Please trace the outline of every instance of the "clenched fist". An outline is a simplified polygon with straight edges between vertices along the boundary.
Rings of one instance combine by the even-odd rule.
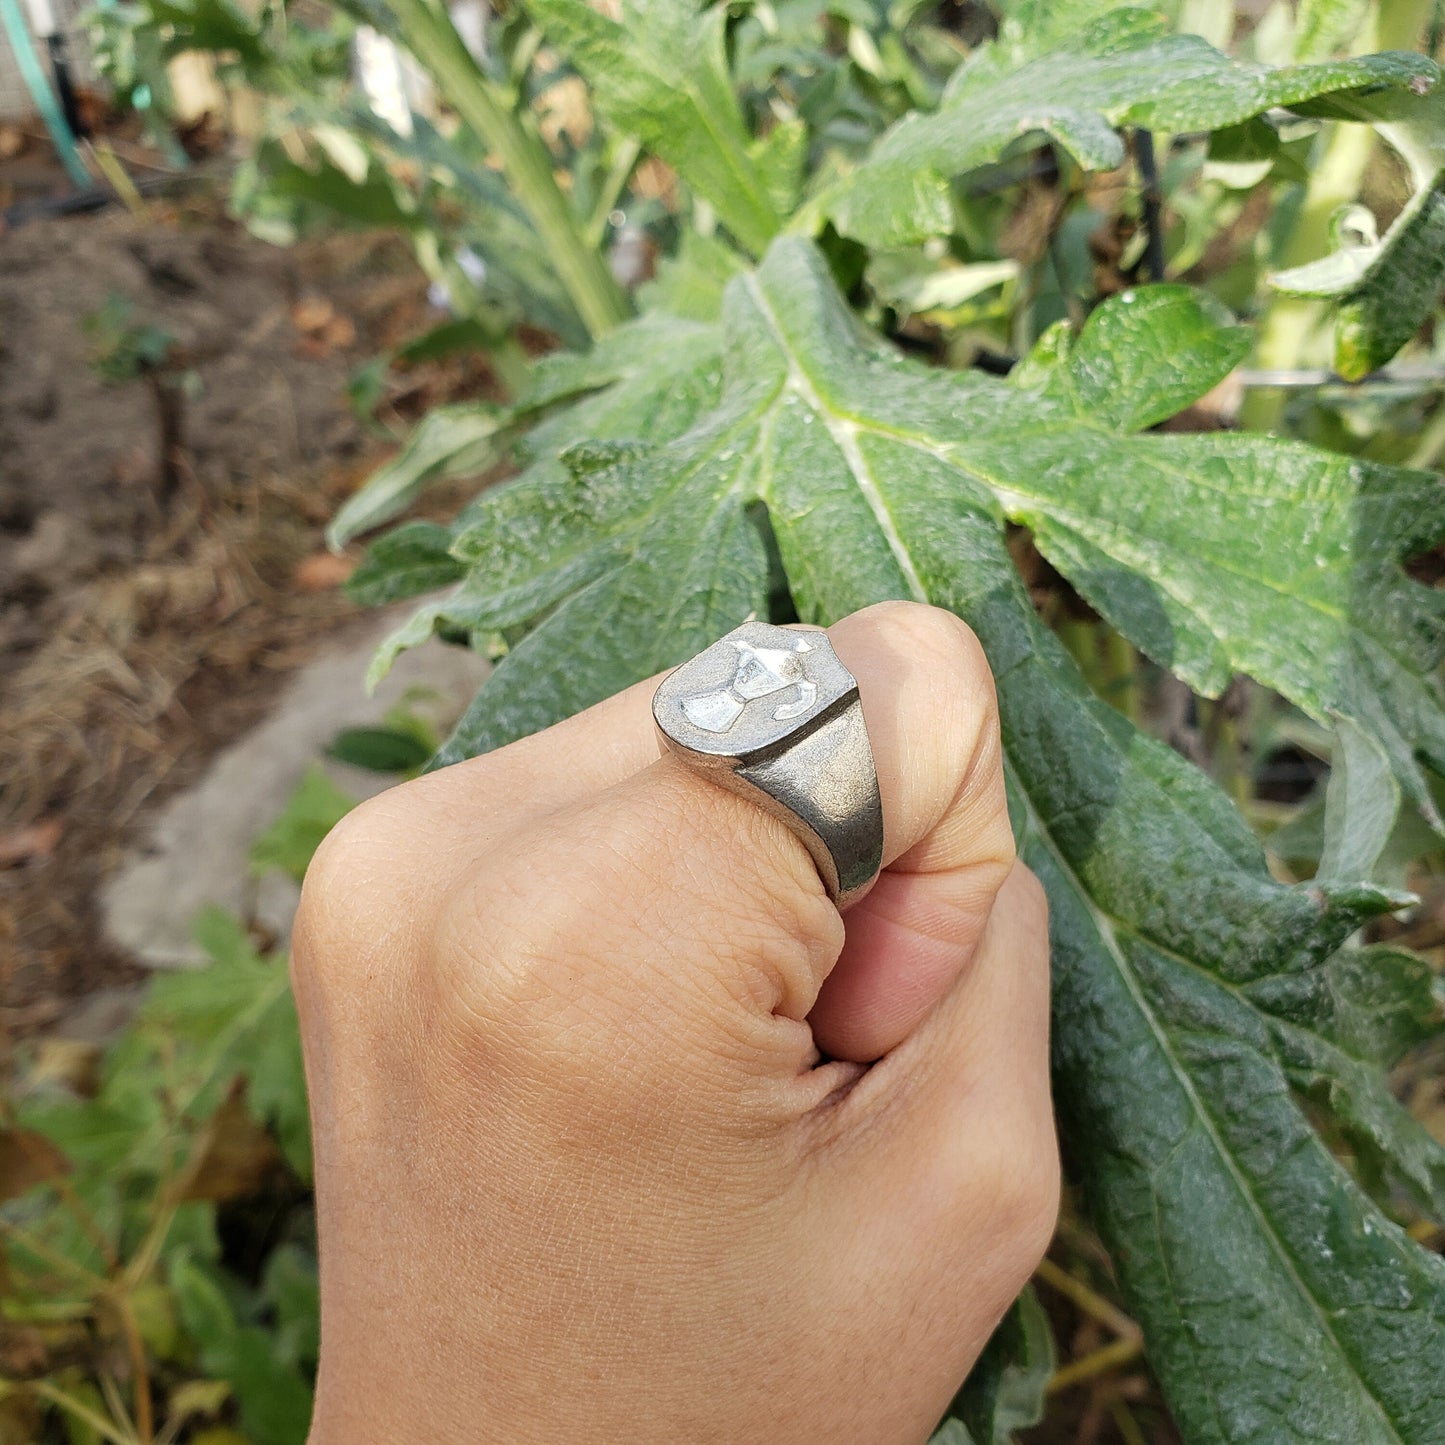
[[[767,811],[658,753],[645,683],[512,747],[398,787],[356,810],[331,834],[308,875],[293,954],[315,1133],[322,1297],[322,1356],[313,1445],[544,1441],[887,1445],[923,1442],[1050,1239],[1057,1203],[1057,1161],[1047,1083],[1047,940],[1042,890],[1013,854],[991,677],[975,638],[955,617],[919,605],[885,604],[839,622],[828,635],[858,682],[884,802],[885,872],[844,919],[829,902],[804,844]]]

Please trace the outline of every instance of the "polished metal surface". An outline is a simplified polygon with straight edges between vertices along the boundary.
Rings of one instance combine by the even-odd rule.
[[[882,859],[882,814],[875,766],[855,679],[838,658],[822,629],[776,626],[751,620],[731,632],[665,678],[654,696],[653,711],[663,746],[726,787],[749,798],[785,822],[808,847],[830,896],[842,908],[862,897],[877,878]]]

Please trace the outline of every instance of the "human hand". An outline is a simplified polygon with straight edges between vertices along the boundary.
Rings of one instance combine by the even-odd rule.
[[[293,963],[314,1117],[323,1349],[312,1445],[426,1442],[844,1442],[873,1445],[923,1441],[1045,1248],[1053,1228],[1059,1183],[1047,1078],[1047,938],[1043,890],[1013,855],[991,676],[975,638],[951,615],[911,604],[883,604],[829,629],[836,651],[858,680],[884,802],[885,870],[873,891],[840,920],[803,845],[777,818],[657,751],[645,682],[544,733],[392,790],[357,809],[329,837],[307,876]]]

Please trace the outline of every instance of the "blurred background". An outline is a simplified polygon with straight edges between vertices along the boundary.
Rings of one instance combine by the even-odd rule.
[[[508,475],[487,440],[532,358],[585,343],[587,333],[488,164],[487,149],[418,66],[363,14],[307,0],[0,0],[0,1059],[7,1080],[0,1171],[11,1264],[0,1276],[0,1445],[33,1440],[282,1445],[303,1440],[317,1341],[306,1117],[282,952],[301,873],[323,834],[356,800],[421,768],[488,673],[488,653],[433,640],[408,652],[372,694],[363,685],[371,654],[412,610],[347,585],[370,527],[398,513],[449,520],[479,484]],[[1411,197],[1407,169],[1370,129],[1294,122],[1265,150],[1254,135],[1174,138],[1138,168],[1080,176],[1044,152],[990,174],[969,194],[970,254],[877,259],[856,286],[900,346],[948,364],[1004,372],[1046,328],[1143,279],[1192,280],[1259,324],[1258,354],[1171,427],[1272,429],[1351,454],[1436,469],[1445,450],[1445,334],[1434,319],[1400,358],[1352,386],[1334,376],[1325,308],[1270,292],[1268,272],[1309,259],[1322,234],[1295,223],[1363,197],[1358,224],[1385,229]],[[1332,738],[1278,696],[1241,678],[1210,702],[1144,661],[1016,534],[1013,551],[1037,603],[1106,698],[1218,778],[1266,840],[1279,878],[1308,878],[1319,858]],[[846,148],[876,136],[941,69],[998,31],[1002,6],[824,1],[736,6],[736,43],[755,85],[789,70],[812,124]],[[623,293],[653,285],[691,204],[665,165],[595,120],[584,84],[516,10],[459,0],[451,18],[481,68],[515,90]],[[1071,1209],[1031,1296],[1032,1366],[1010,1377],[1008,1427],[1024,1442],[1173,1442],[1175,1435],[1097,1241]],[[1407,807],[1379,870],[1423,902],[1374,932],[1445,962],[1445,866],[1435,834]],[[1263,64],[1303,58],[1300,7],[1255,0],[1185,7],[1178,24]],[[1442,55],[1439,6],[1340,5],[1310,42],[1316,57],[1399,45]],[[1391,1082],[1416,1119],[1445,1140],[1440,1049],[1413,1054]],[[1438,552],[1412,562],[1412,576],[1434,585],[1445,568]]]

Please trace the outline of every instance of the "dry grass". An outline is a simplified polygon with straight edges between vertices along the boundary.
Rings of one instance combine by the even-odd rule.
[[[307,516],[329,489],[305,487],[306,511],[297,512],[298,483],[270,477],[253,483],[241,507],[205,507],[189,498],[133,568],[89,580],[67,596],[63,612],[42,640],[0,684],[0,836],[43,830],[37,855],[0,874],[0,996],[12,1029],[45,1024],[68,997],[131,973],[99,936],[94,895],[147,803],[192,779],[215,749],[237,735],[267,706],[278,682],[356,611],[336,589],[312,590],[292,583],[296,568],[315,552],[321,518]]]

